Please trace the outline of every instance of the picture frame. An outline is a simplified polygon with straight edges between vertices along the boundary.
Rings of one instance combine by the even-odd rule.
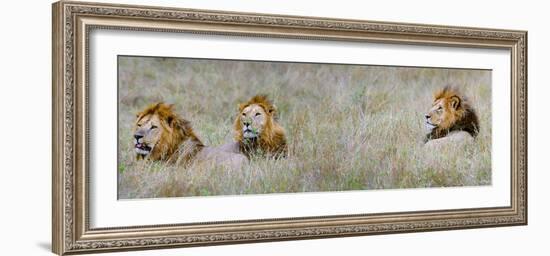
[[[367,21],[202,10],[61,1],[53,4],[52,112],[53,116],[52,129],[52,251],[60,255],[69,254],[195,246],[338,237],[507,226],[527,225],[527,32],[523,31]],[[99,95],[90,92],[90,68],[95,59],[91,58],[90,45],[98,42],[91,39],[92,31],[112,31],[151,32],[160,37],[164,34],[178,34],[234,36],[245,40],[249,38],[296,40],[306,44],[313,42],[334,42],[371,43],[385,45],[432,47],[445,50],[449,48],[486,50],[495,49],[509,52],[509,123],[497,124],[510,127],[509,170],[502,170],[509,178],[508,196],[509,204],[482,207],[339,214],[313,214],[288,217],[277,216],[254,219],[232,219],[221,221],[168,222],[159,220],[159,224],[129,225],[125,224],[105,227],[92,227],[96,213],[94,195],[89,191],[96,189],[100,181],[90,179],[93,125],[91,102]]]

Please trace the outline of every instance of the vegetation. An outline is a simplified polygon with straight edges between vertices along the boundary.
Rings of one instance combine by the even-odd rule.
[[[491,71],[478,70],[342,65],[177,59],[171,58],[119,57],[119,130],[118,193],[120,199],[183,196],[194,196],[383,189],[487,185],[491,183]],[[191,122],[196,133],[206,145],[219,145],[233,140],[233,122],[238,110],[237,105],[256,94],[268,94],[277,107],[279,123],[288,131],[289,157],[277,160],[253,157],[248,165],[240,170],[227,170],[205,165],[196,165],[185,168],[159,162],[136,161],[133,149],[132,128],[137,113],[150,103],[161,101],[174,104],[178,113]],[[425,133],[423,114],[431,107],[433,92],[449,83],[459,87],[477,111],[480,119],[480,133],[474,143],[448,146],[432,151],[423,147],[422,140]]]

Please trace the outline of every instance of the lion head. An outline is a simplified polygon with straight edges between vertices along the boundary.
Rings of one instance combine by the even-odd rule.
[[[163,160],[172,159],[172,157],[180,148],[180,146],[186,142],[189,142],[196,146],[192,148],[202,147],[203,145],[194,133],[189,122],[179,116],[173,111],[172,106],[162,103],[157,103],[149,106],[139,113],[133,128],[134,148],[138,159],[142,159],[146,158],[154,160]]]
[[[235,132],[235,138],[239,145],[241,152],[248,156],[252,153],[259,151],[275,155],[286,155],[286,145],[285,130],[275,121],[276,113],[276,108],[265,95],[258,95],[253,97],[246,103],[239,104],[239,113],[236,118],[234,126]]]
[[[443,137],[453,131],[465,131],[475,138],[479,131],[479,123],[478,118],[474,110],[468,103],[464,97],[461,97],[457,90],[448,86],[434,93],[434,101],[431,108],[427,114],[425,114],[425,123],[428,133],[426,137],[426,141]]]

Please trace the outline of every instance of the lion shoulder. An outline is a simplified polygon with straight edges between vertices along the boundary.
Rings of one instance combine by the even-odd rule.
[[[203,164],[208,163],[213,164],[219,166],[224,166],[234,170],[236,169],[240,169],[248,162],[248,158],[244,155],[238,152],[238,146],[235,151],[235,143],[229,143],[224,145],[213,147],[205,147],[196,155],[195,161]]]

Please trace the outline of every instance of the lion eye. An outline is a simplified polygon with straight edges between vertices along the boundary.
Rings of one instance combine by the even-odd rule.
[[[157,126],[153,125],[152,125],[150,129],[152,130],[153,129],[159,128]]]
[[[244,113],[242,113],[242,116],[246,116],[246,114]]]
[[[142,125],[141,124],[137,124],[137,127],[141,127]]]
[[[258,113],[255,114],[255,116],[260,116],[262,114],[258,112]]]

